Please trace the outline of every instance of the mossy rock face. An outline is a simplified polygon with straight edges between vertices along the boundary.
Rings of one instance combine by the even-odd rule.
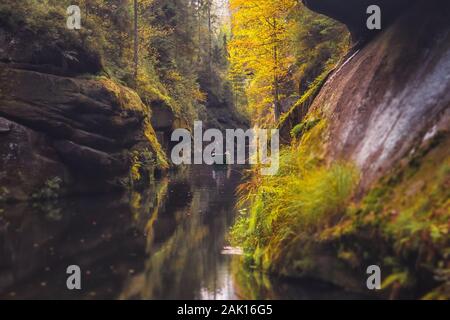
[[[450,182],[450,134],[441,134],[430,140],[408,156],[372,187],[370,191],[363,195],[361,201],[356,201],[343,212],[341,221],[323,231],[319,242],[336,247],[336,256],[345,262],[356,272],[358,264],[350,265],[352,260],[364,265],[377,264],[383,271],[383,285],[384,293],[392,298],[421,298],[448,299],[450,295],[450,286],[448,257],[450,244],[449,230],[450,212],[450,195],[448,186]]]
[[[315,98],[319,93],[322,87],[325,83],[329,76],[332,71],[327,69],[320,75],[314,81],[300,99],[290,107],[289,111],[283,114],[277,126],[280,131],[281,142],[284,144],[290,143],[294,137],[292,134],[296,127],[300,125],[304,122],[308,115],[309,110]]]
[[[295,139],[297,139],[301,138],[301,136],[313,128],[320,122],[320,119],[316,119],[312,120],[307,120],[295,126],[291,131],[291,137]]]
[[[256,176],[240,189],[248,190],[240,203],[250,204],[246,214],[239,218],[232,234],[235,244],[243,246],[254,264],[275,273],[291,276],[313,276],[354,290],[365,289],[360,274],[366,276],[367,265],[378,264],[382,270],[384,294],[393,298],[450,298],[449,259],[450,182],[450,89],[450,26],[448,22],[450,3],[419,1],[418,5],[412,5],[388,28],[364,47],[352,53],[330,75],[318,92],[311,91],[313,101],[306,95],[280,120],[280,129],[298,135],[297,139],[281,152],[280,170],[275,178]],[[339,174],[327,176],[334,167],[338,173],[353,166],[358,173],[358,182],[341,178],[353,176]],[[341,192],[328,192],[340,184],[336,190],[350,190],[346,197],[337,197]],[[307,131],[312,120],[321,118],[320,122]],[[328,4],[334,1],[305,1]],[[353,182],[348,184],[337,183],[346,180]],[[361,284],[357,289],[355,283]]]
[[[6,200],[26,200],[37,194],[46,183],[57,176],[61,181],[58,192],[59,196],[76,193],[106,192],[126,188],[132,165],[132,151],[144,154],[146,150],[154,156],[155,161],[140,169],[144,176],[152,176],[153,170],[158,168],[162,170],[168,167],[166,157],[158,142],[154,131],[150,124],[150,110],[142,102],[137,94],[130,89],[103,78],[97,80],[77,79],[11,68],[8,64],[2,64],[0,71],[0,104],[1,122],[0,143],[1,147],[0,168],[0,185],[7,187],[9,192]]]
[[[426,139],[448,128],[450,116],[448,109],[450,102],[449,90],[450,86],[448,75],[450,71],[450,28],[447,17],[450,13],[450,2],[419,1],[419,3],[405,7],[404,13],[374,39],[361,49],[350,54],[331,74],[309,109],[309,114],[318,114],[329,122],[330,140],[326,147],[329,159],[342,159],[355,163],[363,174],[361,187],[365,192],[377,181],[385,175],[399,162]]]

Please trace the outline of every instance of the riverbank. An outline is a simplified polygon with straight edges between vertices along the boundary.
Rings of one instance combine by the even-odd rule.
[[[25,203],[7,206],[3,205],[4,213],[0,217],[0,278],[0,299],[6,299],[242,299],[293,299],[360,298],[337,288],[315,281],[295,282],[269,277],[252,269],[243,268],[242,257],[224,249],[228,246],[227,233],[237,214],[235,189],[241,181],[241,169],[217,170],[207,166],[195,166],[190,170],[171,174],[166,178],[156,181],[152,187],[145,192],[128,194],[64,199],[43,203],[39,206],[31,206]],[[66,267],[73,264],[80,265],[82,291],[69,291],[66,287]]]

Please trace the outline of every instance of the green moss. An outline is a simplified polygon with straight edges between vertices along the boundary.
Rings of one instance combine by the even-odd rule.
[[[143,125],[144,134],[152,150],[144,149],[140,152],[150,152],[155,161],[143,165],[152,165],[162,170],[166,170],[169,166],[167,158],[156,136],[156,134],[150,122],[151,112],[150,108],[145,105],[137,93],[129,88],[119,85],[110,79],[103,77],[98,78],[98,79],[110,93],[114,95],[116,99],[119,103],[119,107],[125,111],[127,110],[139,112],[143,114],[145,119]],[[132,177],[138,178],[139,174],[138,165],[133,159],[137,156],[132,155],[133,165],[131,169]],[[143,158],[140,154],[137,158]]]
[[[301,137],[302,135],[310,130],[320,122],[320,119],[315,119],[313,120],[307,120],[295,126],[291,131],[291,137],[297,139]]]
[[[105,89],[113,95],[118,102],[121,109],[126,110],[138,111],[146,115],[150,115],[150,110],[141,100],[139,96],[136,92],[129,88],[118,84],[112,80],[108,78],[104,77],[98,77],[98,81],[101,82]]]
[[[449,230],[450,212],[450,157],[448,153],[450,146],[450,138],[438,136],[426,146],[419,149],[411,156],[396,167],[375,186],[356,207],[349,211],[345,221],[334,227],[332,231],[328,229],[328,240],[341,241],[345,237],[361,244],[366,244],[366,235],[370,232],[372,239],[376,239],[376,246],[372,246],[369,257],[361,257],[384,262],[386,279],[383,285],[387,290],[400,287],[416,287],[419,278],[431,273],[437,280],[439,274],[449,272],[448,265],[444,262],[448,260],[450,244]],[[444,287],[449,288],[450,282],[448,278],[443,277],[437,284],[427,283],[422,294],[427,298],[444,297]],[[336,231],[344,225],[349,226],[344,234]],[[450,294],[447,289],[447,299]]]
[[[144,133],[150,144],[155,154],[156,160],[156,167],[162,170],[167,170],[169,167],[169,163],[166,155],[162,147],[157,139],[156,134],[153,128],[150,123],[149,119],[146,119],[145,124]]]
[[[290,110],[282,115],[279,121],[278,126],[280,128],[286,125],[289,119],[296,119],[295,114],[298,113],[303,114],[305,117],[308,111],[308,110],[314,99],[317,95],[326,81],[328,77],[331,72],[330,68],[328,68],[320,75],[319,75],[309,87],[308,89],[302,96],[290,109]]]
[[[132,151],[130,155],[131,161],[129,181],[126,185],[133,189],[136,187],[145,187],[152,183],[154,178],[154,169],[163,167],[159,164],[156,155],[152,151],[147,148],[142,149]]]

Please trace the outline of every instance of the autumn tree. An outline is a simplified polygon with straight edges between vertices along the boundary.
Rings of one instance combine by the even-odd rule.
[[[247,91],[249,105],[256,113],[259,119],[264,123],[278,120],[281,112],[281,101],[283,94],[281,90],[281,83],[286,76],[290,65],[295,61],[291,51],[291,38],[289,33],[292,28],[293,21],[289,18],[298,1],[293,0],[231,0],[232,20],[232,30],[233,38],[229,45],[229,49],[233,72],[235,75],[239,73],[246,75],[249,80]],[[268,106],[273,107],[268,113]]]
[[[134,22],[134,29],[133,31],[134,37],[134,80],[136,83],[138,74],[139,48],[139,40],[138,19],[138,0],[133,0],[133,4]]]

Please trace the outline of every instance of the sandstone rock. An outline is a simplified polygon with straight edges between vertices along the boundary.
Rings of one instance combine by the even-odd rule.
[[[103,79],[95,80],[65,77],[26,70],[12,69],[9,64],[0,64],[0,184],[2,188],[0,195],[4,200],[26,200],[34,197],[61,196],[77,193],[105,192],[123,189],[129,180],[132,161],[131,153],[138,157],[142,154],[149,154],[156,158],[162,156],[159,144],[153,139],[148,138],[155,134],[150,126],[150,111],[141,101],[136,93],[127,88],[114,84],[111,80]],[[139,166],[143,177],[150,177],[155,165]],[[51,184],[50,192],[40,192]],[[52,183],[57,178],[58,184]]]
[[[170,131],[173,129],[173,125],[176,119],[174,112],[166,105],[161,101],[153,101],[152,104],[152,117],[151,121],[152,125],[156,131],[163,132]]]
[[[369,186],[391,170],[399,161],[418,147],[427,135],[449,134],[450,86],[450,3],[442,1],[423,1],[407,9],[390,27],[345,61],[331,74],[309,110],[313,114],[321,114],[328,122],[330,131],[326,147],[329,159],[344,159],[354,163],[361,169],[363,189]],[[347,10],[354,11],[351,6],[346,6]],[[322,3],[331,3],[331,0]]]

